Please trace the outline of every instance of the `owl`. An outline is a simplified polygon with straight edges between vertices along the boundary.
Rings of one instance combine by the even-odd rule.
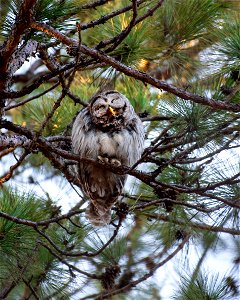
[[[118,92],[110,90],[101,93],[94,97],[86,108],[82,109],[75,119],[72,130],[72,146],[73,152],[83,158],[87,158],[118,166],[124,165],[129,167],[139,160],[143,151],[144,143],[144,129],[141,121],[127,98]],[[103,226],[111,222],[111,208],[117,201],[123,189],[127,176],[115,174],[101,166],[97,166],[84,162],[80,162],[75,166],[75,171],[80,181],[82,191],[89,199],[89,204],[86,210],[86,216],[94,226]]]

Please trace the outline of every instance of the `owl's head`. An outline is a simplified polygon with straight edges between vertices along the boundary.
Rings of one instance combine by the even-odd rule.
[[[133,117],[134,111],[132,106],[127,98],[118,92],[110,90],[112,91],[106,91],[100,94],[93,98],[90,104],[90,113],[92,117],[93,122],[103,128],[119,128],[127,124],[128,121]]]

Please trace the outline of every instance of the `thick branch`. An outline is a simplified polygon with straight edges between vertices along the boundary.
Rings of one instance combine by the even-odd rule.
[[[193,102],[208,106],[214,109],[219,109],[231,111],[238,112],[240,111],[240,105],[234,105],[202,96],[191,93],[184,90],[166,82],[162,80],[159,80],[145,73],[132,68],[121,63],[112,57],[105,54],[94,49],[92,49],[86,46],[82,45],[80,50],[85,54],[89,55],[102,61],[110,65],[117,70],[125,74],[141,81],[145,83],[148,83],[155,87],[160,89],[171,93],[183,99],[193,101]]]
[[[236,174],[230,178],[218,182],[210,185],[210,184],[201,187],[197,186],[195,187],[191,187],[183,185],[169,184],[163,182],[155,179],[155,178],[151,173],[147,173],[130,168],[125,166],[117,167],[113,166],[110,164],[103,164],[100,162],[90,159],[86,158],[82,158],[77,155],[61,149],[56,148],[48,142],[43,138],[39,137],[35,142],[34,146],[40,150],[53,164],[55,168],[59,169],[70,181],[74,182],[74,179],[68,171],[66,167],[62,162],[58,160],[57,155],[63,158],[72,160],[73,161],[82,161],[106,168],[108,170],[120,175],[127,174],[131,175],[140,180],[154,189],[164,188],[168,188],[176,191],[182,193],[201,194],[206,195],[206,191],[213,190],[221,185],[232,184],[238,181],[235,179],[238,178],[239,174]],[[11,130],[16,133],[23,135],[32,140],[35,138],[35,134],[26,128],[14,124],[9,121],[2,120],[0,125],[4,128]],[[217,201],[218,200],[233,207],[239,207],[239,204],[235,201],[224,199],[218,197]]]
[[[187,91],[177,87],[162,80],[159,80],[145,73],[132,68],[118,61],[114,58],[109,56],[102,52],[88,47],[84,45],[80,45],[80,51],[87,55],[106,63],[121,72],[128,76],[130,76],[143,82],[148,83],[157,88],[164,90],[173,94],[183,99],[193,101],[193,102],[208,106],[214,109],[219,109],[231,111],[238,112],[240,111],[240,105],[236,104],[236,105],[219,101],[209,98],[188,92]],[[34,22],[30,25],[34,28],[44,32],[54,37],[63,43],[69,46],[73,46],[77,47],[77,42],[74,40],[67,37],[56,30],[50,26],[38,22]]]
[[[34,7],[36,4],[37,0],[24,0],[22,3],[21,7],[16,19],[15,23],[9,36],[3,48],[1,49],[0,54],[0,89],[2,92],[5,88],[5,85],[8,79],[8,71],[9,63],[11,62],[12,56],[15,51],[21,40],[22,35],[27,28],[29,27]]]

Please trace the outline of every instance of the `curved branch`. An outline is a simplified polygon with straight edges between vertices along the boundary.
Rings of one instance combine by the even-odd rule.
[[[128,76],[132,77],[141,81],[145,83],[148,83],[157,88],[171,93],[183,99],[193,101],[193,102],[208,106],[215,109],[219,109],[231,111],[236,112],[240,112],[240,105],[236,103],[236,105],[216,100],[195,94],[189,92],[183,89],[177,87],[162,80],[157,79],[144,72],[139,71],[118,61],[114,58],[105,54],[104,52],[93,49],[88,47],[84,45],[80,45],[80,51],[85,54],[106,63],[114,68]],[[73,46],[77,47],[77,42],[74,40],[65,36],[55,29],[48,25],[37,22],[32,22],[31,27],[38,30],[42,31],[54,37],[63,43],[69,46]]]
[[[133,15],[131,20],[129,24],[121,33],[109,40],[99,42],[101,43],[96,46],[96,49],[99,49],[104,47],[112,43],[113,45],[107,49],[106,48],[106,52],[110,52],[118,46],[127,36],[135,25],[136,24],[137,12],[137,2],[136,0],[132,0],[132,5]]]
[[[80,50],[85,54],[98,59],[112,66],[112,67],[128,76],[132,77],[141,81],[145,83],[148,83],[157,88],[171,93],[183,99],[193,101],[193,102],[208,106],[215,109],[219,109],[231,111],[236,112],[240,112],[240,104],[235,104],[237,105],[227,103],[202,96],[188,92],[187,91],[177,87],[162,80],[159,80],[147,74],[148,73],[141,72],[128,66],[127,66],[113,58],[107,55],[102,52],[90,48],[84,45],[82,45]]]
[[[46,226],[60,221],[65,219],[69,219],[71,217],[81,213],[85,211],[86,210],[79,210],[75,211],[71,211],[67,213],[60,216],[55,217],[50,219],[39,221],[33,221],[16,217],[8,214],[4,212],[0,211],[0,218],[3,218],[10,221],[15,222],[13,223],[29,226],[35,228],[42,226]]]
[[[232,235],[240,235],[240,230],[239,230],[232,228],[228,228],[220,226],[209,225],[204,223],[191,222],[187,221],[183,221],[179,219],[174,218],[170,218],[170,217],[165,215],[159,214],[144,213],[145,216],[155,219],[164,221],[165,222],[172,222],[172,223],[184,226],[186,226],[194,228],[201,230],[209,231],[214,232],[219,232],[228,233]]]
[[[105,299],[117,294],[124,293],[128,291],[133,287],[146,280],[152,276],[157,269],[161,267],[174,257],[179,252],[183,249],[184,245],[189,241],[189,236],[186,236],[182,242],[177,246],[175,250],[171,253],[163,260],[159,263],[155,264],[153,268],[147,273],[138,279],[131,282],[121,288],[116,288],[99,294],[95,294],[87,296],[88,297],[81,298],[81,300],[92,299],[98,300]]]
[[[69,263],[57,254],[49,247],[46,245],[42,243],[40,243],[42,246],[46,248],[49,252],[50,253],[55,257],[62,263],[69,267],[69,269],[72,269],[79,273],[88,277],[89,278],[95,279],[99,279],[100,277],[94,274],[91,274],[87,272],[81,270],[75,266]]]
[[[9,172],[1,177],[0,178],[0,188],[1,186],[1,185],[8,181],[13,175],[14,170],[16,170],[22,163],[29,153],[29,152],[25,150],[23,154],[21,155],[16,164],[15,164],[11,166]]]

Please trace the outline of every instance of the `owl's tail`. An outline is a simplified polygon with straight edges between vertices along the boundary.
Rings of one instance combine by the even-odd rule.
[[[87,208],[85,213],[87,218],[88,218],[92,225],[100,227],[100,226],[104,226],[110,223],[111,219],[111,213],[110,209],[108,210],[100,210],[102,211],[97,210],[95,206],[90,202],[90,203]]]

